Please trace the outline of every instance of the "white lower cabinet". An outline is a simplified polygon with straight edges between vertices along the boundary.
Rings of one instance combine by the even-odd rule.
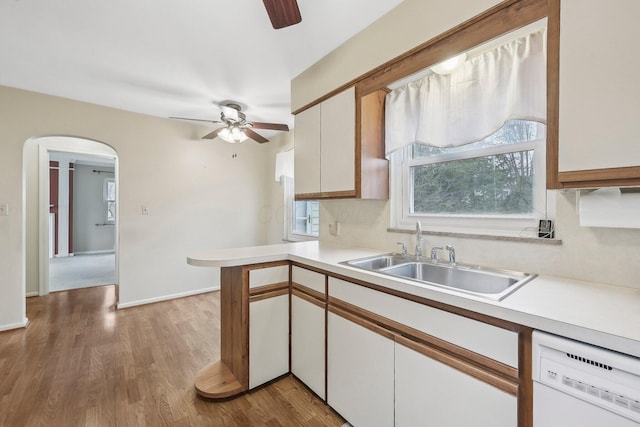
[[[517,401],[516,397],[420,353],[397,343],[395,349],[395,426],[400,427],[434,426],[479,427],[517,427]]]
[[[321,398],[325,400],[325,309],[292,294],[291,309],[291,372]]]
[[[327,373],[327,402],[332,407],[351,424],[356,427],[394,426],[394,342],[364,327],[329,312],[328,316]]]
[[[276,297],[256,301],[249,304],[249,388],[251,389],[287,373],[289,369],[289,295],[281,295]]]

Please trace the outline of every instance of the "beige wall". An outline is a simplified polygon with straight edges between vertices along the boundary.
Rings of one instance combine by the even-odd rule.
[[[507,269],[629,287],[640,289],[638,277],[637,261],[640,257],[640,230],[596,228],[580,228],[575,205],[575,192],[569,191],[562,193],[556,191],[556,237],[562,240],[562,245],[475,239],[424,235],[423,247],[427,254],[431,247],[451,244],[456,248],[457,260],[464,263],[484,265]],[[389,222],[389,203],[384,201],[333,200],[321,202],[321,241],[349,247],[354,246],[379,249],[381,253],[400,250],[396,242],[405,242],[410,253],[414,253],[415,241],[414,234],[388,232]],[[329,225],[335,221],[341,222],[341,235],[336,237],[329,233]]]
[[[9,216],[0,216],[0,329],[19,326],[25,319],[25,268],[38,260],[23,257],[26,248],[23,220],[26,216],[22,207],[26,189],[23,183],[23,145],[32,137],[55,135],[78,136],[103,142],[116,150],[119,160],[120,199],[119,276],[121,304],[131,305],[168,297],[198,292],[217,286],[220,281],[216,269],[199,268],[186,265],[187,254],[216,248],[262,244],[266,242],[267,231],[257,215],[271,205],[267,180],[270,170],[269,144],[246,143],[238,146],[238,158],[232,159],[232,145],[214,141],[205,141],[198,139],[208,129],[192,125],[4,87],[0,87],[0,202],[9,204]],[[149,206],[150,216],[141,216],[141,205]],[[33,181],[36,177],[26,176],[26,181]]]
[[[563,240],[562,246],[516,242],[425,236],[425,248],[454,244],[460,261],[611,284],[640,288],[640,282],[637,278],[637,261],[640,257],[640,230],[580,228],[575,210],[575,192],[552,194],[557,199],[556,216],[557,237]],[[444,2],[433,0],[406,0],[395,9],[292,80],[292,111],[297,109],[343,84],[499,3],[494,0],[473,1],[455,0]],[[396,241],[406,242],[409,248],[414,248],[414,235],[389,232],[389,204],[382,201],[335,200],[321,202],[321,240],[343,245],[376,248],[383,252],[396,251]],[[336,237],[329,233],[329,225],[338,220],[341,224],[341,235]]]

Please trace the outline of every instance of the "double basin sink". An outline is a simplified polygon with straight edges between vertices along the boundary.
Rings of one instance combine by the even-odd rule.
[[[346,261],[342,264],[391,276],[406,279],[420,283],[441,287],[499,301],[532,279],[537,275],[461,264],[454,265],[425,258],[398,254],[384,254],[376,256]]]

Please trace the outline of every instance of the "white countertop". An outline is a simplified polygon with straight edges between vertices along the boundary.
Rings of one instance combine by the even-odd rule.
[[[640,290],[629,288],[599,284],[549,276],[539,276],[523,286],[501,301],[496,301],[400,279],[343,265],[339,262],[380,254],[379,250],[356,248],[339,248],[313,241],[307,242],[218,250],[187,257],[189,265],[216,267],[226,267],[284,260],[294,261],[327,271],[411,294],[509,321],[640,357]]]

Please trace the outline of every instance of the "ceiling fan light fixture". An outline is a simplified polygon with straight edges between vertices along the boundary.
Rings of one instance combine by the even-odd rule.
[[[245,141],[249,138],[243,130],[236,126],[230,126],[232,127],[227,127],[221,130],[218,134],[220,138],[229,143],[240,143]]]
[[[220,120],[207,120],[191,118],[172,116],[170,118],[185,120],[190,120],[200,122],[205,122],[222,125],[201,138],[206,139],[213,139],[219,137],[226,142],[234,144],[243,142],[249,139],[261,144],[268,142],[268,139],[253,130],[258,129],[289,132],[289,128],[287,124],[247,121],[246,116],[242,111],[241,105],[234,102],[228,102],[219,105],[221,109]]]

